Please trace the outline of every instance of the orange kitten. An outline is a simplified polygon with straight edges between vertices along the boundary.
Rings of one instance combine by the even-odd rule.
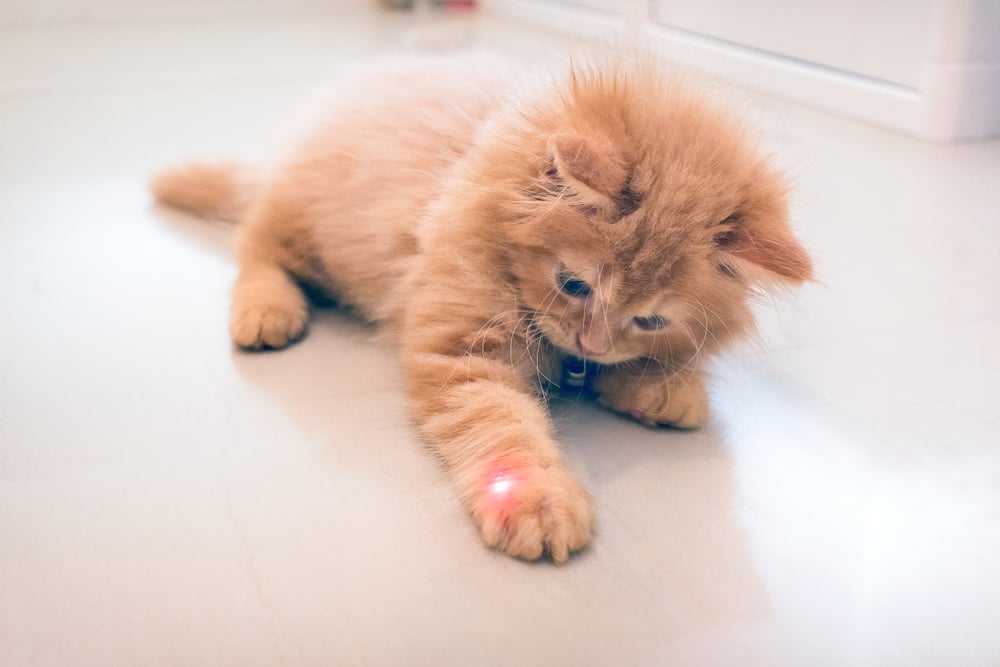
[[[811,277],[811,261],[788,227],[784,184],[735,122],[646,57],[617,56],[569,70],[563,78],[536,92],[525,92],[508,73],[478,65],[429,61],[385,69],[340,91],[290,160],[265,178],[237,165],[193,165],[165,172],[152,181],[158,200],[199,214],[241,220],[240,272],[234,287],[230,331],[237,345],[250,349],[283,347],[304,335],[309,315],[303,284],[321,289],[399,334],[409,399],[420,430],[437,452],[488,545],[530,560],[547,553],[558,563],[590,541],[593,518],[591,499],[562,461],[539,389],[548,378],[558,378],[566,359],[591,371],[571,373],[612,409],[649,425],[699,426],[708,414],[699,367],[705,358],[748,331],[753,322],[747,299],[760,281],[798,283]]]

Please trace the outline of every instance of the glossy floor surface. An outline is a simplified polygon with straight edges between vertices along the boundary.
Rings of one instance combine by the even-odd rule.
[[[186,158],[256,158],[266,153],[273,129],[307,89],[339,68],[401,45],[411,50],[463,39],[521,54],[555,38],[496,24],[408,27],[405,19],[369,14],[322,18],[63,24],[0,27],[0,665],[66,665],[998,665],[1000,652],[1000,143],[938,147],[762,98],[753,105],[793,177],[795,222],[815,256],[822,282],[761,307],[761,339],[719,360],[712,380],[713,421],[699,433],[653,432],[579,402],[560,401],[552,406],[567,459],[597,499],[598,530],[593,546],[561,567],[515,561],[483,548],[443,474],[415,436],[406,415],[393,346],[344,314],[319,311],[307,340],[285,352],[253,355],[233,351],[226,333],[228,290],[235,273],[231,231],[153,207],[143,184],[154,168]]]

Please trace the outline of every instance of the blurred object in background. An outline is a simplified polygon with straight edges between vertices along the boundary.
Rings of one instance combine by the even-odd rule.
[[[485,12],[577,34],[602,35],[613,29],[641,36],[670,58],[722,78],[804,103],[939,142],[1000,137],[1000,0],[843,0],[835,3],[824,0],[480,0]]]
[[[394,10],[411,10],[421,5],[437,8],[446,9],[471,9],[475,7],[475,0],[382,0],[382,3],[386,8]]]
[[[468,19],[469,10],[475,9],[475,0],[382,0],[383,5],[393,10],[411,11],[414,17],[414,23],[401,35],[401,44],[409,48],[427,51],[446,51],[470,46],[473,35],[473,28]]]

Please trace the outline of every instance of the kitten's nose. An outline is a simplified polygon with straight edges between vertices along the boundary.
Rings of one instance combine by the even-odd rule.
[[[582,335],[578,332],[576,342],[578,347],[583,356],[588,357],[596,357],[603,354],[608,350],[597,350],[591,347],[583,340]]]

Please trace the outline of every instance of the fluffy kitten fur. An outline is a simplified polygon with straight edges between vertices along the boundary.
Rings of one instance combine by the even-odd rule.
[[[399,334],[409,401],[420,430],[439,456],[488,546],[532,560],[547,552],[558,563],[590,541],[593,521],[591,499],[561,460],[539,387],[557,376],[564,356],[586,357],[600,369],[592,388],[605,406],[649,425],[700,426],[708,412],[699,368],[706,357],[745,333],[753,323],[747,300],[758,284],[798,283],[811,277],[811,261],[788,227],[784,183],[733,120],[647,57],[614,56],[573,68],[535,92],[527,92],[500,69],[435,61],[387,68],[341,89],[289,161],[266,176],[239,165],[191,165],[158,174],[152,186],[159,201],[200,214],[241,221],[240,270],[233,291],[230,331],[235,343],[246,349],[281,348],[303,336],[310,313],[302,285],[317,287]]]

